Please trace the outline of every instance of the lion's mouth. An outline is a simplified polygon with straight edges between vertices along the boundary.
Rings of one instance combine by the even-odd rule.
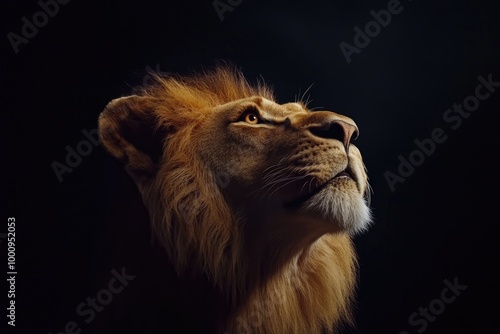
[[[298,208],[325,188],[331,183],[336,180],[345,179],[350,179],[356,181],[355,177],[353,175],[352,171],[349,166],[348,168],[341,172],[314,189],[310,192],[304,195],[299,197],[296,199],[285,203],[284,206],[287,209],[294,209]]]

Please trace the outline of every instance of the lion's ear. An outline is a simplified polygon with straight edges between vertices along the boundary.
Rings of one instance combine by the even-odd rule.
[[[163,142],[166,135],[165,129],[159,126],[155,110],[156,102],[154,98],[134,95],[116,99],[111,101],[100,115],[98,121],[99,136],[104,147],[111,155],[125,164],[126,168],[130,173],[137,174],[153,174],[157,169],[158,164],[163,152]]]

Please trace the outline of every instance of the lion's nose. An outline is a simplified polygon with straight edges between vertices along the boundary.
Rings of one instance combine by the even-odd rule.
[[[347,152],[350,144],[351,139],[356,139],[358,135],[358,129],[356,125],[347,122],[339,119],[330,119],[322,124],[313,126],[309,129],[313,135],[323,138],[330,139],[336,139],[342,142]]]

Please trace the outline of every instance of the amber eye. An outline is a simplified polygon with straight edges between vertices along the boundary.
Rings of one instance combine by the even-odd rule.
[[[248,112],[244,117],[244,121],[250,124],[258,124],[260,120],[258,115],[257,114],[253,112]]]

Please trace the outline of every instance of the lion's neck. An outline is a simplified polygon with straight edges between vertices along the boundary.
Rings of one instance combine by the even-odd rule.
[[[353,292],[355,280],[355,260],[349,237],[339,234],[334,235],[330,234],[322,237],[318,240],[306,251],[297,255],[285,266],[270,277],[259,282],[253,291],[249,291],[243,303],[235,310],[223,332],[228,334],[239,333],[319,333],[323,330],[330,331],[337,325],[340,318],[349,318],[349,304]]]
[[[245,270],[241,273],[246,276],[240,278],[245,280],[246,286],[250,291],[257,286],[266,285],[268,281],[279,273],[286,274],[286,270],[306,262],[311,256],[315,254],[313,245],[323,236],[337,232],[333,226],[321,220],[307,217],[303,217],[296,213],[289,213],[282,212],[273,214],[255,215],[243,225],[243,242],[242,256],[246,265]]]

